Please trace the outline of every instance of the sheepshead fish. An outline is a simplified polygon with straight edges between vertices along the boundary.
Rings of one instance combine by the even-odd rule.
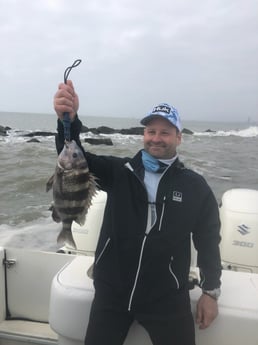
[[[62,222],[62,229],[58,236],[57,241],[59,243],[67,243],[75,248],[76,246],[72,235],[71,228],[72,222],[74,221],[81,225],[83,225],[85,221],[85,217],[90,206],[92,198],[96,192],[97,185],[94,176],[89,171],[88,165],[83,153],[74,140],[70,142],[65,142],[64,148],[58,156],[57,163],[54,175],[47,181],[46,190],[48,191],[53,187],[53,203],[50,209],[52,212],[52,217],[55,222]]]

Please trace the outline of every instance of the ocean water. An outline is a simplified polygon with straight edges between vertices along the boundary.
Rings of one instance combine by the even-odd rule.
[[[53,223],[49,209],[52,199],[51,192],[46,193],[45,188],[47,180],[54,172],[57,157],[53,136],[45,137],[37,137],[40,143],[29,143],[24,134],[37,130],[54,132],[56,128],[56,115],[42,114],[0,113],[0,125],[11,127],[7,136],[0,136],[0,187],[1,192],[0,205],[0,246],[7,246],[55,251],[57,249],[56,238],[60,228],[60,224]],[[219,203],[224,192],[232,188],[245,188],[258,189],[258,157],[257,153],[258,141],[258,125],[244,123],[190,122],[184,121],[183,126],[193,131],[193,135],[184,134],[182,142],[178,150],[181,159],[186,166],[205,176]],[[109,137],[113,142],[113,146],[94,146],[84,143],[85,149],[98,154],[110,154],[120,156],[133,156],[142,146],[142,136],[128,135],[112,134],[114,135],[101,135],[101,137]],[[118,129],[139,126],[139,119],[133,118],[123,118],[85,117],[80,117],[85,126],[96,127],[103,125]],[[81,135],[82,142],[85,137],[97,137],[90,133]],[[206,132],[209,128],[213,132]]]

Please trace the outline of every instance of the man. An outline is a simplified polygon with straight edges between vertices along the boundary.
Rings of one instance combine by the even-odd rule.
[[[188,279],[190,260],[190,237],[191,233],[198,256],[202,293],[198,302],[196,320],[201,329],[208,327],[218,313],[217,300],[219,294],[221,270],[219,248],[220,235],[219,230],[220,226],[217,203],[211,190],[204,179],[196,173],[188,169],[179,161],[176,150],[181,141],[181,123],[177,110],[170,105],[162,103],[156,106],[141,122],[144,126],[144,149],[139,151],[133,158],[119,158],[111,156],[100,156],[85,152],[90,170],[97,177],[100,188],[107,192],[107,200],[104,218],[95,254],[94,273],[95,296],[93,302],[85,341],[85,345],[122,345],[132,322],[136,320],[147,330],[154,345],[195,345],[194,324],[190,306]],[[62,120],[63,112],[69,112],[71,120],[71,137],[80,145],[79,136],[81,125],[77,115],[79,102],[71,81],[60,85],[54,99],[54,105],[58,118],[58,134],[56,139],[57,151],[60,152],[64,143],[64,137]]]

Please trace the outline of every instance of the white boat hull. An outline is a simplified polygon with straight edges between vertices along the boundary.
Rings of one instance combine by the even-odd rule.
[[[0,267],[0,345],[43,344],[57,344],[58,336],[51,328],[48,323],[49,317],[49,311],[50,289],[52,281],[57,272],[66,264],[74,259],[74,255],[68,255],[53,253],[10,248],[6,249],[0,247],[0,260],[2,264]]]

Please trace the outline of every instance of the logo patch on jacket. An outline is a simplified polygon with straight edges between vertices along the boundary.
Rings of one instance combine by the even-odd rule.
[[[182,202],[182,193],[177,191],[173,191],[172,199],[173,201]]]

